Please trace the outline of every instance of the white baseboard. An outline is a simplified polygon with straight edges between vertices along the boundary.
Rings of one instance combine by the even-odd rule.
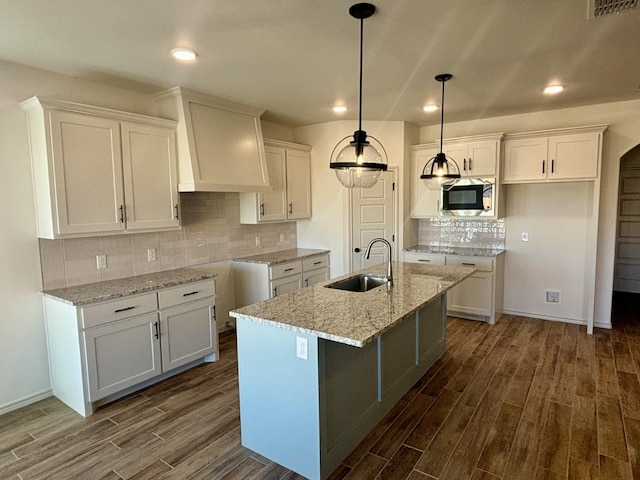
[[[43,391],[30,395],[14,401],[0,406],[0,415],[21,408],[52,396],[52,389],[48,389]]]
[[[582,325],[587,325],[587,322],[583,320],[567,318],[547,316],[538,314],[534,314],[526,312],[513,311],[507,310],[503,310],[503,314],[526,317],[530,318],[534,318],[551,321],[559,322]],[[600,328],[611,329],[612,327],[611,323],[601,322],[594,322],[594,327]]]

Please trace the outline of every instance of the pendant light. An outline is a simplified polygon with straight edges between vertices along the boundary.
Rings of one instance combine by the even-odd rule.
[[[342,139],[334,148],[331,155],[330,168],[335,170],[338,180],[347,188],[361,187],[368,188],[376,184],[382,171],[387,171],[387,156],[384,148],[379,141],[362,130],[362,111],[363,47],[363,29],[364,19],[368,18],[375,13],[377,7],[368,3],[359,3],[350,7],[349,12],[352,17],[360,20],[360,58],[359,95],[359,117],[358,130],[354,132],[353,136],[348,136]]]
[[[442,83],[441,117],[440,140],[440,151],[425,164],[420,178],[424,180],[428,189],[435,190],[448,186],[452,186],[456,179],[461,178],[459,167],[455,161],[443,153],[443,134],[444,112],[444,97],[445,83],[452,78],[452,74],[440,74],[435,76],[435,80]]]

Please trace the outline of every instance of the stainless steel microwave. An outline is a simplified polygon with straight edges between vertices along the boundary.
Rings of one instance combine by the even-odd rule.
[[[461,179],[456,181],[452,184],[442,186],[441,191],[441,215],[464,216],[493,216],[494,212],[495,198],[495,179]]]

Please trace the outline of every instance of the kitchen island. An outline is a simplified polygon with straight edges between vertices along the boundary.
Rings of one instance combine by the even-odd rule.
[[[310,479],[325,479],[442,354],[445,348],[446,292],[474,272],[474,268],[424,265],[394,262],[394,286],[385,284],[365,292],[347,291],[326,287],[341,279],[335,279],[230,312],[237,320],[238,359],[242,445]],[[366,273],[385,276],[386,264],[366,269]]]

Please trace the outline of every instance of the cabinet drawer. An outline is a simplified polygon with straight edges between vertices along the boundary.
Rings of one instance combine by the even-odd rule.
[[[105,324],[111,322],[122,319],[132,317],[157,310],[158,306],[156,292],[139,295],[129,296],[117,300],[105,302],[81,308],[80,313],[82,321],[82,327],[87,328]]]
[[[445,265],[445,255],[432,254],[416,252],[404,252],[404,261],[406,262],[426,264],[439,265]]]
[[[158,291],[158,298],[159,308],[161,309],[189,302],[203,298],[213,296],[215,293],[215,284],[214,280],[204,280],[206,281],[194,282],[176,287],[164,289]]]
[[[476,268],[478,271],[482,271],[491,272],[493,269],[493,259],[484,257],[462,256],[452,256],[446,255],[446,264],[452,266],[468,266]]]
[[[286,263],[274,265],[269,268],[270,276],[271,280],[291,275],[298,274],[302,272],[302,261],[295,261]]]
[[[329,255],[322,255],[320,256],[314,257],[303,260],[303,271],[307,271],[315,269],[329,266]]]

